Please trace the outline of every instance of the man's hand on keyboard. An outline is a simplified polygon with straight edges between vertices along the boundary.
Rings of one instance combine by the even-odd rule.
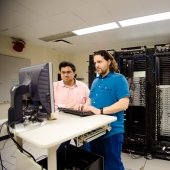
[[[101,114],[101,113],[100,109],[94,108],[96,107],[84,105],[83,107],[83,111],[90,111],[97,115]]]
[[[78,104],[74,106],[74,109],[77,110],[86,111],[90,111],[94,113],[95,114],[101,114],[100,109],[95,108],[95,107],[81,104]]]

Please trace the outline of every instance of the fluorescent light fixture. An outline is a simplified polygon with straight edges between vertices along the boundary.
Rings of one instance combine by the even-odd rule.
[[[105,24],[92,27],[90,27],[78,30],[72,31],[74,33],[78,35],[82,35],[96,32],[108,30],[118,28],[119,27],[117,23],[113,22],[111,23]]]
[[[146,23],[159,21],[164,20],[170,19],[170,12],[166,12],[164,13],[156,14],[147,16],[141,17],[130,19],[119,21],[119,24],[123,27],[135,25]]]

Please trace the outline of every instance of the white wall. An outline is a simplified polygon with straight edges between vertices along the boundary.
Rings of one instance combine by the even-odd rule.
[[[56,53],[58,52],[53,49],[52,49],[42,46],[38,46],[30,44],[26,42],[25,48],[24,48],[22,52],[15,52],[17,51],[13,50],[13,46],[12,39],[9,37],[0,36],[0,54],[1,54],[18,57],[30,59],[31,61],[31,65],[38,64],[46,62],[52,62],[54,66],[54,75],[55,74],[58,72],[58,67],[55,67],[56,66],[58,66],[58,64],[61,60],[62,62],[62,58],[68,58],[71,56],[65,56],[67,55]]]
[[[84,80],[81,80],[88,85],[88,69],[89,61],[88,63],[89,57],[90,56],[86,56],[80,55],[78,56],[74,56],[73,59],[74,63],[76,67],[77,71],[76,71],[78,79],[79,78],[84,78]]]
[[[38,64],[46,62],[52,62],[53,64],[53,80],[56,81],[57,79],[58,69],[58,65],[61,61],[66,60],[72,62],[76,65],[78,77],[84,78],[84,82],[87,83],[88,81],[88,77],[87,73],[88,67],[88,62],[85,62],[88,60],[88,56],[67,56],[69,55],[59,53],[53,49],[48,48],[43,46],[39,46],[27,43],[27,41],[25,47],[22,52],[17,52],[13,50],[13,45],[12,40],[10,37],[0,36],[0,54],[17,57],[26,58],[31,60],[31,65]],[[9,103],[4,103],[6,104],[0,104],[0,119],[8,118],[7,117],[8,110],[9,106]]]

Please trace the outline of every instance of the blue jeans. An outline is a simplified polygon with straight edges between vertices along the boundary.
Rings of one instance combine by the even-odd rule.
[[[111,137],[106,138],[103,138],[101,137],[91,142],[90,143],[91,152],[93,152],[104,157],[104,170],[124,170],[124,168],[123,164],[121,160],[121,154],[123,142],[123,134],[121,133],[110,136]]]

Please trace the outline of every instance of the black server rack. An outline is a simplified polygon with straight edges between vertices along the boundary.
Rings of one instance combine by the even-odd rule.
[[[156,103],[155,132],[155,137],[153,140],[155,144],[154,152],[154,156],[161,159],[165,159],[170,160],[170,45],[161,45],[159,46],[155,46],[155,55],[154,53],[155,58],[156,78]]]
[[[124,49],[116,54],[118,60],[120,71],[127,79],[129,84],[130,90],[130,102],[129,107],[125,112],[124,118],[125,128],[125,133],[123,149],[124,152],[129,152],[133,154],[146,155],[147,155],[147,137],[148,131],[147,133],[148,115],[147,113],[148,103],[146,102],[147,92],[148,73],[146,68],[148,63],[148,59],[146,53],[146,49],[144,48],[139,47],[134,49],[128,48],[129,49]]]
[[[96,76],[94,63],[93,60],[93,55],[89,55],[89,60],[88,73],[88,87],[91,88],[91,85]]]

